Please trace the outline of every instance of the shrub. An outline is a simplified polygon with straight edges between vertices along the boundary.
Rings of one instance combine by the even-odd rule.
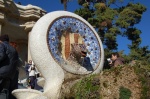
[[[120,92],[119,95],[120,98],[118,99],[130,99],[131,95],[131,91],[129,89],[125,88],[122,86],[121,85],[119,92]]]
[[[73,92],[74,90],[74,98],[77,99],[99,99],[100,98],[99,91],[100,83],[99,85],[99,80],[98,76],[96,77],[95,75],[91,75],[91,76],[84,78],[76,84],[74,86],[72,89]]]

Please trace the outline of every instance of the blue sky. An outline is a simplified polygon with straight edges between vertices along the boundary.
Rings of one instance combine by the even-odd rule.
[[[131,0],[129,1],[139,2],[147,7],[147,11],[145,12],[144,13],[142,17],[141,22],[137,25],[135,26],[142,31],[141,38],[142,38],[142,42],[140,46],[142,47],[143,46],[149,46],[149,51],[150,49],[150,25],[149,27],[150,21],[150,1],[148,0]],[[43,9],[49,13],[50,12],[59,10],[63,10],[64,8],[63,9],[63,4],[60,3],[60,0],[14,0],[14,2],[19,3],[17,2],[21,2],[22,5],[26,5],[30,4],[41,7]],[[124,50],[126,55],[127,54],[129,53],[129,49],[128,49],[127,45],[131,43],[130,41],[129,41],[125,38],[123,38],[119,36],[117,40],[119,44],[118,49],[118,51],[123,50]],[[68,7],[68,11],[73,12],[74,12],[74,10],[79,8],[80,7],[77,2],[77,0],[71,0],[68,4],[67,9]]]

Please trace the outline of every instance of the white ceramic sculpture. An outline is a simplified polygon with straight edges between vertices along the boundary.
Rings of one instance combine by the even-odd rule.
[[[38,20],[36,24],[34,26],[29,37],[29,43],[31,54],[32,59],[37,67],[39,71],[42,75],[44,77],[45,81],[44,85],[40,84],[43,86],[44,90],[43,92],[39,92],[34,90],[28,89],[18,89],[13,91],[12,94],[18,98],[16,99],[47,99],[45,98],[52,99],[58,99],[60,91],[61,86],[64,80],[65,75],[64,71],[70,72],[70,73],[83,75],[86,74],[90,74],[99,73],[101,69],[102,70],[103,66],[104,54],[102,44],[100,39],[93,27],[85,20],[79,16],[73,13],[65,11],[56,11],[49,13],[44,16]],[[81,68],[84,68],[82,67],[77,70],[76,71],[73,67],[69,67],[69,66],[62,57],[61,54],[58,49],[58,46],[60,42],[58,38],[62,31],[68,28],[68,27],[71,28],[72,32],[76,32],[81,34],[80,35],[84,38],[84,43],[87,45],[87,49],[91,52],[87,54],[89,58],[90,56],[91,62],[92,67],[93,66],[94,70],[92,71],[85,71]]]

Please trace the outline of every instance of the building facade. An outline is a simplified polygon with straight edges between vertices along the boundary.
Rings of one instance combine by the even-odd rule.
[[[18,3],[18,4],[16,3],[12,0],[0,0],[0,35],[7,34],[8,34],[10,39],[10,43],[15,46],[19,54],[19,56],[22,60],[24,64],[25,61],[27,61],[31,59],[30,52],[30,50],[28,46],[28,39],[30,35],[30,33],[34,25],[40,17],[41,17],[46,14],[46,11],[40,8],[41,7],[34,6],[30,4],[26,6],[24,6]]]

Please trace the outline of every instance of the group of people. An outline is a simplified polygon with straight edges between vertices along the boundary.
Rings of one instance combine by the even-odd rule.
[[[18,89],[19,70],[19,69],[20,64],[21,66],[20,61],[17,51],[15,47],[9,43],[9,36],[7,35],[1,35],[0,38],[0,99],[16,99],[11,93],[13,90]],[[39,89],[43,87],[38,86],[36,82],[37,82],[37,79],[36,79],[39,73],[36,68],[32,61],[33,60],[30,60],[26,67],[27,77],[27,78],[29,82],[28,86],[29,85],[31,89]]]
[[[4,95],[0,94],[0,99],[6,99],[3,97],[8,97],[8,99],[15,99],[15,98],[11,93],[13,90],[18,88],[18,81],[19,69],[18,71],[19,63],[19,59],[18,54],[15,48],[9,44],[9,39],[8,35],[1,35],[0,38],[0,93],[4,93]],[[31,88],[32,89],[37,89],[34,87],[38,86],[36,80],[37,82],[37,78],[39,74],[39,73],[36,68],[32,60],[29,60],[29,62],[25,67],[27,78],[27,83]],[[110,66],[112,67],[116,67],[116,66],[124,64],[124,59],[120,57],[118,53],[112,53],[111,60],[109,63]],[[84,57],[86,56],[86,53],[82,53]]]

